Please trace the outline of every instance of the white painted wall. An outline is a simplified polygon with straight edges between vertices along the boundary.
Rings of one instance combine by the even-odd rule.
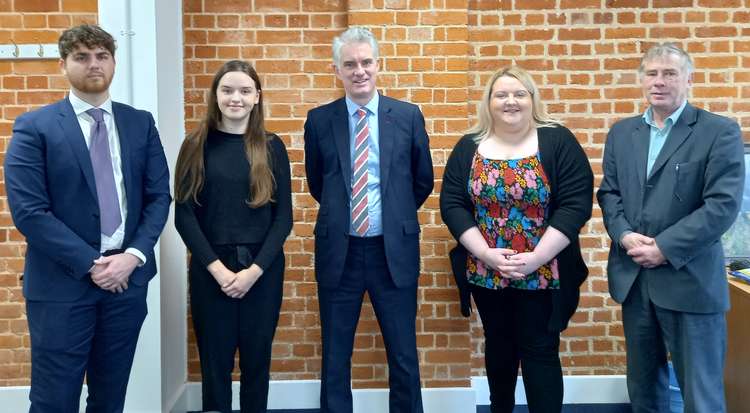
[[[161,336],[162,412],[168,412],[183,392],[187,379],[187,258],[186,249],[174,226],[174,209],[172,209],[160,242],[161,278]],[[173,178],[173,172],[180,146],[184,138],[184,97],[182,0],[153,0],[155,4],[155,22],[157,81],[157,91],[159,120],[158,126]]]
[[[111,91],[113,99],[151,112],[155,118],[172,172],[179,147],[184,135],[182,56],[182,9],[180,0],[99,0],[99,24],[117,39],[116,72]],[[173,218],[171,214],[156,250],[159,272],[149,285],[148,304],[149,314],[142,329],[131,374],[125,408],[129,412],[167,412],[182,393],[187,378],[186,277],[186,254],[184,246],[174,230]]]
[[[158,122],[158,114],[153,110],[155,106],[140,89],[136,99],[135,87],[153,87],[155,80],[148,76],[141,78],[133,71],[134,59],[140,60],[142,64],[153,67],[155,73],[154,47],[150,45],[149,35],[142,31],[136,32],[132,25],[131,0],[99,0],[99,25],[114,36],[117,43],[115,77],[110,90],[113,100],[128,104],[138,108],[151,111]],[[133,366],[131,373],[125,405],[125,410],[129,412],[157,412],[161,403],[161,392],[152,390],[160,388],[161,376],[159,372],[160,358],[159,350],[161,346],[160,323],[161,315],[159,273],[150,283],[147,297],[148,315],[141,330]],[[134,45],[137,41],[138,51],[134,54]],[[157,245],[156,258],[160,253]],[[151,12],[149,20],[154,19]],[[138,21],[143,25],[149,24]],[[139,82],[136,86],[135,79]]]

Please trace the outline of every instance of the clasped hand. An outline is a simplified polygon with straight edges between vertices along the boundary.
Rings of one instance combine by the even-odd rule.
[[[631,232],[622,237],[621,244],[625,249],[628,255],[638,264],[645,268],[653,268],[663,264],[667,261],[656,243],[655,239],[635,232]]]
[[[527,252],[519,253],[512,249],[500,248],[488,248],[480,259],[489,267],[498,272],[502,277],[512,279],[523,279],[529,274],[536,270],[544,263],[535,252]]]
[[[230,297],[240,299],[244,297],[245,295],[257,281],[262,274],[262,270],[258,265],[254,264],[236,273],[228,269],[223,265],[219,268],[213,271],[209,270],[212,274],[224,293]]]
[[[102,256],[94,261],[94,265],[90,272],[91,279],[96,285],[105,290],[115,293],[121,293],[127,290],[129,278],[132,272],[140,262],[139,258],[129,253],[128,252],[106,256]]]

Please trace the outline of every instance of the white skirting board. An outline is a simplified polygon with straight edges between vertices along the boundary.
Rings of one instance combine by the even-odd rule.
[[[625,376],[619,375],[591,376],[564,376],[564,404],[609,404],[628,403]],[[422,390],[425,413],[443,413],[470,412],[477,405],[489,405],[489,393],[486,377],[473,377],[469,388],[430,388]],[[271,382],[269,392],[269,409],[310,409],[319,407],[319,392],[320,384],[318,380],[286,380]],[[354,409],[355,413],[381,413],[387,411],[388,401],[388,389],[360,389],[353,391]],[[0,387],[0,405],[4,411],[13,412],[28,411],[28,386]],[[170,413],[183,413],[187,411],[199,410],[201,406],[201,387],[199,382],[185,383],[182,395],[174,403]],[[526,400],[521,377],[519,377],[516,389],[516,404],[526,404]],[[239,382],[233,383],[234,407],[238,409]],[[85,385],[81,400],[81,407],[85,407]],[[148,413],[139,411],[125,413]]]
[[[604,375],[598,376],[564,376],[564,404],[616,404],[629,402],[624,375]],[[471,377],[471,387],[463,388],[432,388],[422,389],[423,404],[425,413],[440,413],[473,412],[476,405],[489,405],[489,391],[486,377]],[[320,382],[316,380],[291,381],[272,381],[269,390],[269,409],[313,409],[319,407],[319,394]],[[359,389],[353,391],[354,413],[380,413],[388,411],[388,389]],[[200,384],[191,382],[186,385],[182,396],[173,407],[172,413],[182,413],[193,410],[199,410],[201,405]],[[519,375],[516,390],[516,404],[526,404],[522,379]],[[233,408],[239,409],[238,395],[239,391],[239,382],[233,384]]]
[[[564,386],[564,404],[614,404],[629,403],[629,399],[627,394],[626,379],[624,375],[583,375],[579,376],[563,376]],[[489,389],[486,376],[472,377],[471,384],[476,396],[476,405],[489,405]],[[523,405],[527,404],[522,378],[518,376],[515,394],[516,405]]]
[[[274,381],[270,382],[268,409],[312,409],[319,408],[319,398],[320,384],[319,380],[289,380],[287,381]],[[422,390],[424,408],[426,412],[468,412],[476,406],[474,389],[468,388],[431,388]],[[388,389],[355,389],[353,393],[354,413],[380,413],[388,411]],[[173,407],[172,413],[183,413],[187,411],[199,410],[201,406],[201,383],[191,383],[186,385],[183,395]],[[239,410],[239,382],[233,382],[233,408]]]

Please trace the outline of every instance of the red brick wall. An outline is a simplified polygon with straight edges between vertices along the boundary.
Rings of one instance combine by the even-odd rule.
[[[284,302],[274,347],[273,376],[277,379],[317,379],[320,365],[320,337],[314,276],[312,230],[318,207],[305,190],[302,130],[307,110],[344,94],[331,69],[331,39],[350,24],[370,25],[381,43],[381,90],[388,95],[419,103],[426,117],[436,175],[436,190],[418,214],[422,225],[422,269],[417,326],[423,382],[428,386],[468,386],[470,376],[483,374],[482,328],[477,319],[460,318],[446,253],[454,243],[440,219],[437,203],[443,167],[453,145],[474,118],[475,104],[490,73],[513,62],[532,70],[549,110],[575,132],[589,155],[599,182],[603,143],[610,124],[644,109],[634,70],[642,53],[655,40],[674,40],[695,57],[697,69],[691,102],[737,119],[748,137],[750,120],[750,55],[750,0],[317,0],[184,0],[186,128],[193,129],[204,110],[206,91],[214,72],[226,59],[241,58],[253,62],[262,76],[267,108],[267,127],[284,138],[292,160],[296,226],[286,245],[287,265]],[[604,270],[608,240],[603,230],[600,211],[595,207],[594,217],[583,231],[582,244],[592,274],[584,287],[580,308],[560,345],[566,374],[611,374],[624,372],[624,343],[618,306],[608,297]],[[28,338],[18,277],[22,269],[23,239],[12,226],[4,197],[0,188],[0,385],[28,384]],[[62,27],[96,19],[96,1],[0,0],[0,44],[55,42]],[[61,97],[67,87],[54,61],[0,61],[0,154],[4,152],[16,115]],[[371,306],[364,305],[353,359],[355,387],[385,387],[387,380],[385,353]],[[191,380],[200,380],[200,371],[191,331],[188,367]]]

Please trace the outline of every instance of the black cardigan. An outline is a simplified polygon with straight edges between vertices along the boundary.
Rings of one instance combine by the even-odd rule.
[[[563,331],[578,305],[580,286],[589,273],[582,257],[578,238],[580,230],[591,216],[593,199],[593,175],[587,156],[573,134],[566,127],[555,127],[543,127],[538,129],[539,152],[542,166],[549,180],[551,197],[546,218],[547,224],[562,232],[571,242],[557,257],[560,276],[560,290],[553,290],[553,311],[548,327],[552,331]],[[441,217],[456,240],[468,229],[477,225],[474,218],[474,207],[467,189],[474,155],[479,145],[473,141],[475,135],[466,135],[461,138],[452,151],[445,168],[440,198]],[[460,243],[451,252],[451,263],[461,295],[462,313],[467,317],[470,312],[468,285],[465,274],[467,252]]]

